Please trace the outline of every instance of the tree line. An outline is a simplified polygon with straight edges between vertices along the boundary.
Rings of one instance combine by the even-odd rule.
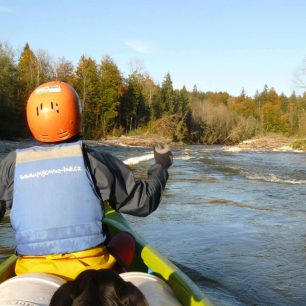
[[[70,83],[77,91],[80,97],[83,116],[82,133],[85,139],[100,139],[112,135],[154,134],[168,137],[172,140],[187,143],[230,144],[244,140],[260,134],[277,133],[287,136],[298,136],[302,137],[306,135],[306,93],[298,96],[293,92],[289,97],[283,94],[279,95],[273,88],[266,86],[252,97],[247,96],[243,90],[238,97],[232,96],[225,92],[203,92],[198,90],[196,86],[189,92],[184,85],[181,89],[174,89],[170,73],[166,74],[161,84],[155,83],[148,74],[136,68],[125,78],[114,61],[110,56],[103,57],[100,63],[90,57],[84,55],[80,59],[76,67],[68,60],[61,58],[54,60],[43,50],[34,52],[27,43],[18,58],[13,50],[6,43],[0,43],[0,138],[8,138],[29,137],[30,133],[27,127],[25,116],[25,105],[30,94],[39,84],[52,80],[58,80]]]

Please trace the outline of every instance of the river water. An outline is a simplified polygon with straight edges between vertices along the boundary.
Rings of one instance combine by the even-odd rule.
[[[220,146],[187,146],[173,149],[174,157],[174,164],[170,169],[170,177],[160,206],[156,212],[146,218],[127,217],[135,230],[178,265],[181,269],[189,275],[216,305],[306,305],[306,153],[270,152],[229,152]],[[9,224],[9,219],[7,215],[0,227],[0,263],[14,250],[14,236]],[[91,142],[89,144],[108,151],[121,159],[152,153],[146,148],[110,146]],[[29,145],[30,142],[2,142],[0,144],[0,160],[11,150]],[[134,167],[136,177],[146,178],[146,170],[153,161],[145,161]]]

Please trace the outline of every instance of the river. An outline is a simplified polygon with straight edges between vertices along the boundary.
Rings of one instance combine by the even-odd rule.
[[[178,265],[181,269],[189,275],[216,305],[226,306],[239,305],[306,305],[306,153],[280,152],[228,152],[221,146],[187,146],[173,149],[174,163],[169,172],[170,176],[161,204],[157,211],[145,218],[127,217],[135,230]],[[9,224],[8,214],[0,226],[0,263],[14,250],[14,236]],[[90,142],[89,144],[109,152],[122,159],[149,153],[149,148],[111,146]],[[0,146],[0,160],[11,150],[29,145],[30,142],[1,141]],[[145,161],[134,167],[136,177],[146,178],[146,170],[153,161]]]

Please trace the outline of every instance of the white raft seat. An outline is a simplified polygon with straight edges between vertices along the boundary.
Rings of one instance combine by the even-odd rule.
[[[32,273],[30,274],[23,274],[9,279],[0,284],[0,306],[11,306],[15,305],[32,306],[49,306],[52,296],[59,287],[66,282],[64,279],[53,275],[41,273]],[[156,276],[150,274],[139,272],[128,272],[120,274],[120,275],[124,280],[133,283],[145,296],[150,306],[181,306],[168,284]]]

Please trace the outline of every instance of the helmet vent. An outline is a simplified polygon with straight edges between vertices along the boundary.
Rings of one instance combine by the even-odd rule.
[[[38,117],[39,115],[40,109],[42,112],[43,108],[43,104],[41,103],[39,107],[37,105],[36,109],[36,113]]]
[[[54,108],[54,103],[55,102],[51,101],[51,109],[54,110],[55,109],[58,114],[59,112],[59,107],[58,103],[55,103],[55,107]]]
[[[70,133],[66,130],[58,133],[59,138],[63,138],[68,136],[69,134]]]
[[[40,133],[41,138],[46,140],[49,139],[49,135],[41,134]]]

